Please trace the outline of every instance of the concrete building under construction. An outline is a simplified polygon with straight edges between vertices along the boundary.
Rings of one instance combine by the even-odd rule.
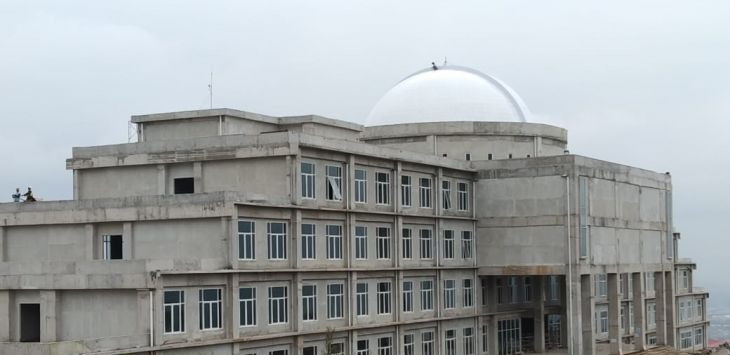
[[[672,226],[672,176],[568,153],[566,129],[532,122],[528,109],[514,92],[495,78],[464,67],[448,66],[421,70],[396,84],[373,109],[365,125],[317,116],[275,117],[229,109],[216,109],[132,116],[137,128],[137,143],[75,148],[66,168],[73,171],[73,200],[0,204],[0,354],[83,354],[352,355],[603,354],[621,354],[663,345],[690,351],[707,347],[707,292],[693,285],[694,263],[678,256],[678,235]]]

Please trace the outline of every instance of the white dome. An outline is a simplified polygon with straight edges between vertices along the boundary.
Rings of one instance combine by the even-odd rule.
[[[367,126],[407,123],[450,121],[485,121],[508,122],[526,122],[529,115],[529,111],[517,94],[498,79],[469,68],[446,65],[437,69],[429,68],[417,72],[403,79],[386,93],[373,108],[366,121]]]

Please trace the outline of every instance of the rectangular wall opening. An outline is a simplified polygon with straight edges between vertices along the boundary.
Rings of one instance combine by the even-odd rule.
[[[36,303],[32,303],[30,304],[20,304],[20,342],[40,342],[40,304]]]
[[[190,177],[184,178],[174,178],[174,194],[190,194],[194,193],[194,178]]]
[[[103,235],[103,260],[119,260],[123,259],[123,240],[121,235]]]

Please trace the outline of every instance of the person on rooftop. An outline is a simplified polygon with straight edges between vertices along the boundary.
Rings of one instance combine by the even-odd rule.
[[[28,191],[22,196],[26,197],[25,202],[33,202],[37,200],[33,197],[33,194],[31,188],[32,187],[28,187]]]
[[[19,188],[16,188],[16,192],[11,195],[13,199],[13,201],[17,203],[17,202],[21,202],[21,193],[19,192]]]

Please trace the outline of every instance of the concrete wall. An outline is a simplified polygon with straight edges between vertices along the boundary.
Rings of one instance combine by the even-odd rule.
[[[77,199],[113,198],[118,197],[135,196],[156,195],[161,194],[158,190],[158,170],[156,166],[150,165],[145,166],[136,166],[77,170],[78,178],[76,185],[78,192]]]
[[[84,225],[57,225],[52,227],[44,226],[23,226],[7,228],[5,238],[5,248],[7,260],[11,262],[24,261],[73,261],[86,259],[86,233]]]
[[[169,140],[185,138],[204,137],[219,135],[219,117],[203,117],[199,118],[180,120],[171,120],[147,122],[143,123],[143,136],[145,142],[152,141]]]
[[[137,222],[133,224],[133,251],[135,259],[177,259],[188,262],[194,261],[203,265],[208,264],[222,266],[227,259],[228,251],[227,237],[224,233],[220,219],[197,219],[195,220],[177,220]]]
[[[291,199],[290,194],[291,186],[289,177],[291,166],[287,165],[287,160],[283,157],[276,158],[244,159],[205,162],[202,166],[202,192],[229,191],[238,191],[250,194],[252,199],[277,204],[289,203]]]

